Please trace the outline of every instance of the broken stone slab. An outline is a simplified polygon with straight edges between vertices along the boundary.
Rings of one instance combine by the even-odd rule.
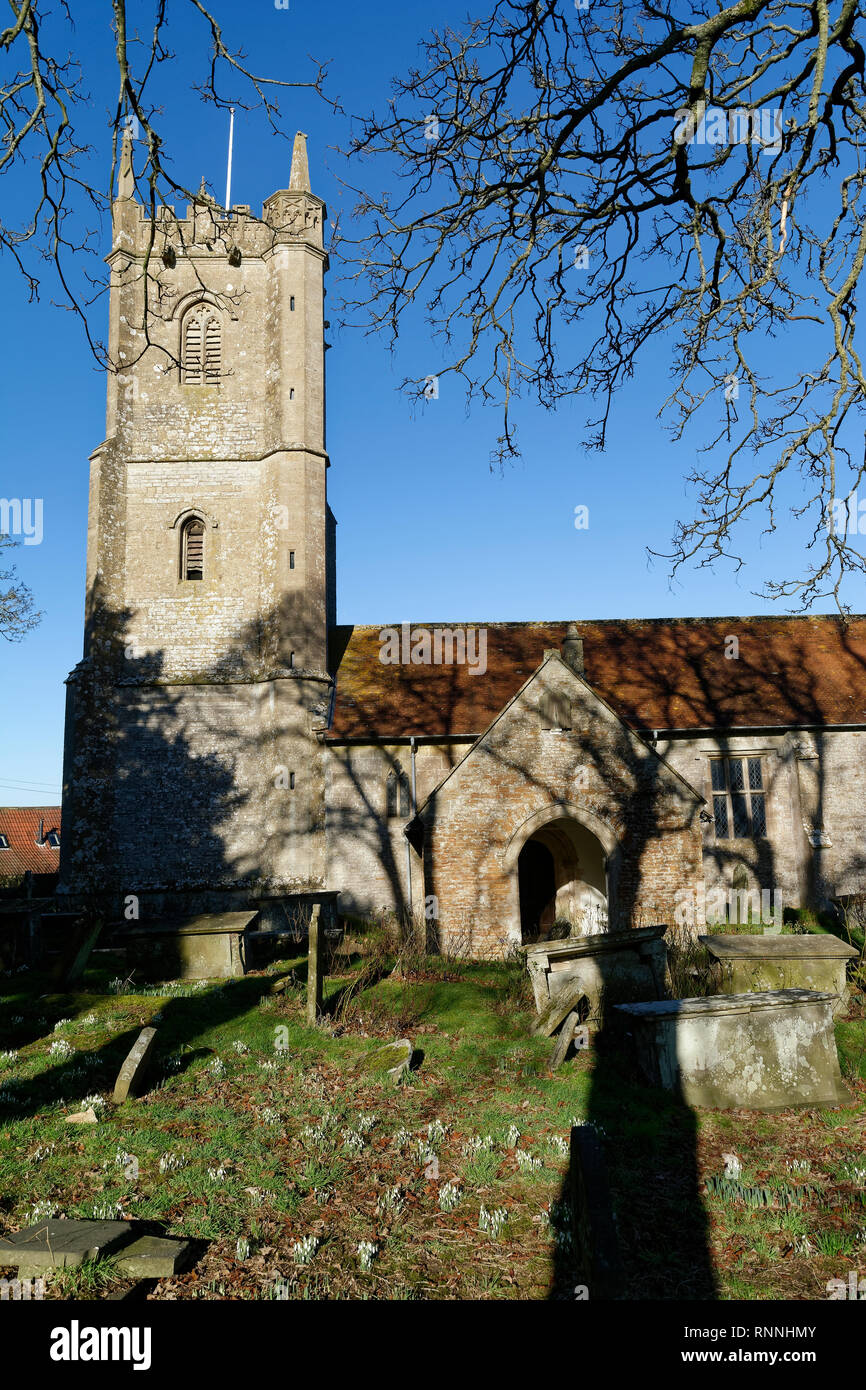
[[[117,1079],[112,1097],[113,1104],[121,1104],[130,1096],[135,1096],[142,1086],[150,1060],[157,1033],[156,1028],[148,1027],[142,1030],[136,1042],[124,1062]]]
[[[600,1011],[603,1000],[605,1005],[663,998],[666,991],[666,947],[663,939],[666,928],[664,924],[643,928],[636,928],[613,932],[603,932],[533,945],[527,948],[527,966],[532,980],[537,1011],[544,1017],[556,997],[577,986],[589,1001],[593,1015]],[[558,1023],[547,1030],[552,1032]]]
[[[575,1032],[580,1022],[579,1015],[576,1010],[568,1014],[560,1030],[551,1059],[550,1067],[553,1072],[564,1062],[574,1038]]]
[[[532,1030],[539,1036],[551,1036],[571,1013],[585,996],[583,984],[580,980],[567,985],[553,997]]]
[[[13,1235],[0,1238],[0,1264],[16,1265],[28,1271],[28,1277],[32,1277],[32,1271],[76,1266],[88,1261],[103,1258],[126,1245],[134,1238],[131,1222],[49,1218]]]
[[[770,991],[791,988],[825,991],[835,994],[834,1014],[843,1013],[849,994],[846,973],[847,962],[859,954],[856,949],[835,936],[811,933],[770,936],[711,934],[698,938],[719,965],[720,992],[727,994]]]
[[[191,1244],[186,1240],[146,1235],[140,1237],[124,1249],[115,1263],[122,1272],[135,1278],[168,1278],[181,1271],[191,1254]]]
[[[849,1101],[840,1073],[833,1028],[832,1007],[835,996],[828,992],[790,989],[621,1005],[616,1010],[628,1019],[634,1036],[638,1063],[648,1082],[678,1092],[687,1105],[720,1109],[740,1108],[765,1111],[810,1107],[837,1107]]]

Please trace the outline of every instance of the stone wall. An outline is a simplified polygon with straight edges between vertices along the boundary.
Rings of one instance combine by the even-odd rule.
[[[862,824],[866,809],[866,732],[829,729],[820,733],[791,730],[777,733],[738,733],[727,736],[696,737],[686,733],[659,737],[658,752],[704,795],[712,812],[710,759],[719,756],[761,757],[766,791],[767,839],[717,839],[714,824],[705,824],[703,835],[704,876],[707,889],[720,885],[730,891],[736,869],[745,870],[749,889],[763,889],[778,894],[783,907],[818,906],[837,895],[866,890],[866,854],[863,847]]]
[[[361,914],[382,911],[405,912],[408,900],[407,841],[403,832],[407,818],[387,815],[386,790],[388,774],[399,769],[407,776],[411,796],[412,751],[407,742],[387,745],[371,744],[328,745],[325,750],[325,788],[327,839],[327,883],[339,891],[342,910]],[[455,745],[422,743],[415,747],[416,800],[419,806],[467,749],[465,743]],[[412,894],[414,911],[423,912],[423,871],[416,852],[410,849],[412,864]]]
[[[108,892],[115,912],[124,896],[188,889],[210,891],[247,885],[256,891],[309,891],[323,886],[325,873],[322,751],[313,730],[320,717],[321,684],[300,678],[272,682],[110,687],[100,692],[84,668],[71,683],[73,706],[68,722],[70,738],[66,775],[77,834],[65,841],[62,875],[66,893]]]

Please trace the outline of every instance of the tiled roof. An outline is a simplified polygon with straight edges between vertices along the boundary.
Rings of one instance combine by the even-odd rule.
[[[584,644],[585,678],[628,724],[641,729],[730,728],[740,726],[866,724],[866,617],[851,617],[847,626],[834,616],[576,621]],[[337,674],[337,690],[331,738],[347,738],[480,734],[543,659],[545,649],[561,647],[568,623],[412,624],[413,629],[484,627],[487,633],[487,671],[474,675],[468,665],[388,665],[379,660],[381,626],[337,627],[331,631],[331,663]],[[732,637],[738,641],[738,657],[725,657],[733,650]]]
[[[59,833],[61,824],[61,808],[56,807],[0,807],[0,834],[8,839],[10,849],[0,851],[0,878],[22,874],[29,869],[35,874],[50,874],[59,872],[60,851],[47,844],[41,847],[37,844],[41,820],[44,824],[44,833],[46,838],[52,830]]]

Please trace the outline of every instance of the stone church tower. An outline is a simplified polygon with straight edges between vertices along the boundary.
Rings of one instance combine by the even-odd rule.
[[[288,187],[269,196],[259,221],[242,205],[225,214],[203,191],[182,217],[162,207],[155,221],[135,198],[131,143],[124,143],[110,254],[110,355],[118,370],[108,375],[107,436],[91,459],[85,656],[69,678],[64,779],[64,845],[60,890],[70,901],[96,894],[116,914],[130,895],[142,901],[141,915],[238,907],[324,886],[323,752],[316,734],[327,722],[332,689],[327,667],[327,628],[335,622],[333,518],[327,504],[326,485],[323,201],[310,192],[305,136],[295,139]]]

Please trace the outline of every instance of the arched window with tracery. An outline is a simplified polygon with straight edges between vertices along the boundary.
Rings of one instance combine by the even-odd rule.
[[[218,385],[222,369],[222,326],[218,311],[208,304],[199,304],[191,308],[183,318],[181,344],[182,378],[184,385]]]
[[[198,517],[191,517],[184,524],[181,531],[181,576],[183,580],[201,581],[204,577],[204,551],[205,525]]]

